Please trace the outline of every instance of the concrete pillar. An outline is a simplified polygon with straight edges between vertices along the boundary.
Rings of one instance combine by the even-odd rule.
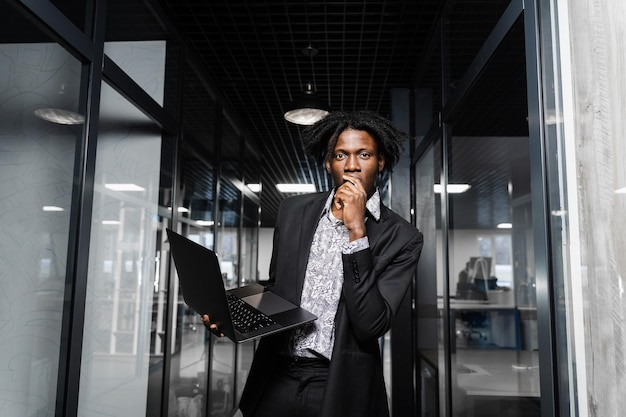
[[[580,268],[582,288],[582,304],[572,308],[583,309],[585,362],[575,366],[586,366],[587,392],[578,392],[579,397],[586,395],[589,416],[618,416],[626,414],[626,315],[626,297],[624,293],[626,273],[626,195],[615,192],[626,186],[626,2],[622,0],[568,0],[572,84],[575,167],[576,184],[567,190],[577,194],[579,234],[570,239],[580,239],[580,258],[572,260],[572,268]]]

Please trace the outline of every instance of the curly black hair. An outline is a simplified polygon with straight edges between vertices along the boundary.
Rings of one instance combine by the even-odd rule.
[[[302,132],[303,145],[306,152],[315,158],[318,163],[323,164],[334,148],[340,134],[347,129],[366,131],[376,140],[379,150],[385,157],[385,170],[390,172],[399,159],[400,153],[404,150],[403,141],[408,135],[397,127],[390,121],[374,112],[362,110],[353,112],[337,111],[331,113]]]

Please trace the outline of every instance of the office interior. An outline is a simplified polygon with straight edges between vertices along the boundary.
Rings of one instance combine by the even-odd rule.
[[[291,159],[288,139],[253,136],[246,108],[236,107],[225,93],[230,87],[211,77],[219,70],[210,66],[176,22],[174,9],[199,4],[141,0],[120,1],[2,0],[0,60],[0,412],[4,416],[235,416],[256,343],[235,344],[206,332],[196,313],[183,302],[164,229],[170,228],[218,252],[225,287],[230,288],[267,279],[273,217],[283,195],[274,189],[273,170],[310,171],[319,191],[327,190],[331,181],[310,162]],[[582,303],[599,299],[583,293],[587,270],[576,265],[576,253],[613,253],[621,225],[613,223],[581,244],[576,237],[576,197],[570,173],[588,165],[569,159],[566,150],[575,147],[563,116],[572,93],[563,82],[563,3],[545,0],[480,1],[424,1],[433,8],[432,29],[425,45],[429,62],[409,72],[433,73],[438,85],[393,85],[380,92],[385,114],[410,134],[401,161],[380,186],[384,202],[423,231],[425,244],[412,286],[390,332],[381,341],[391,416],[584,416],[592,410],[624,410],[619,369],[607,372],[606,385],[587,375],[586,349],[600,315],[624,318],[620,261],[607,263],[612,291],[608,310],[597,307],[589,319]],[[607,174],[618,187],[625,174],[617,165],[625,149],[608,135],[612,151],[585,149],[615,169]],[[587,214],[609,201],[611,219],[624,212],[624,197],[605,190],[609,199],[591,199]],[[463,48],[464,23],[477,25],[476,14],[481,16],[473,49]],[[607,337],[610,363],[622,340],[619,327]],[[412,7],[413,2],[382,1],[367,7]],[[236,89],[255,88],[259,80],[238,80]],[[302,130],[282,121],[293,138]],[[606,237],[608,244],[592,252],[593,243]],[[310,7],[327,7],[336,2],[313,2]],[[589,224],[605,224],[602,214]],[[336,1],[346,12],[354,5]]]

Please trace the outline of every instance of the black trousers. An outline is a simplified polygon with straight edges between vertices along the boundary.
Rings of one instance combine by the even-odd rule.
[[[252,417],[318,417],[327,381],[329,361],[321,359],[296,358],[281,357],[279,364],[274,370],[269,383],[265,390],[262,398]]]

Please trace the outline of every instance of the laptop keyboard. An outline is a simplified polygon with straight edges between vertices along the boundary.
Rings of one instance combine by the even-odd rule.
[[[243,334],[266,327],[278,324],[266,315],[257,310],[256,310],[234,295],[229,293],[227,296],[229,306],[234,327],[239,333]]]

